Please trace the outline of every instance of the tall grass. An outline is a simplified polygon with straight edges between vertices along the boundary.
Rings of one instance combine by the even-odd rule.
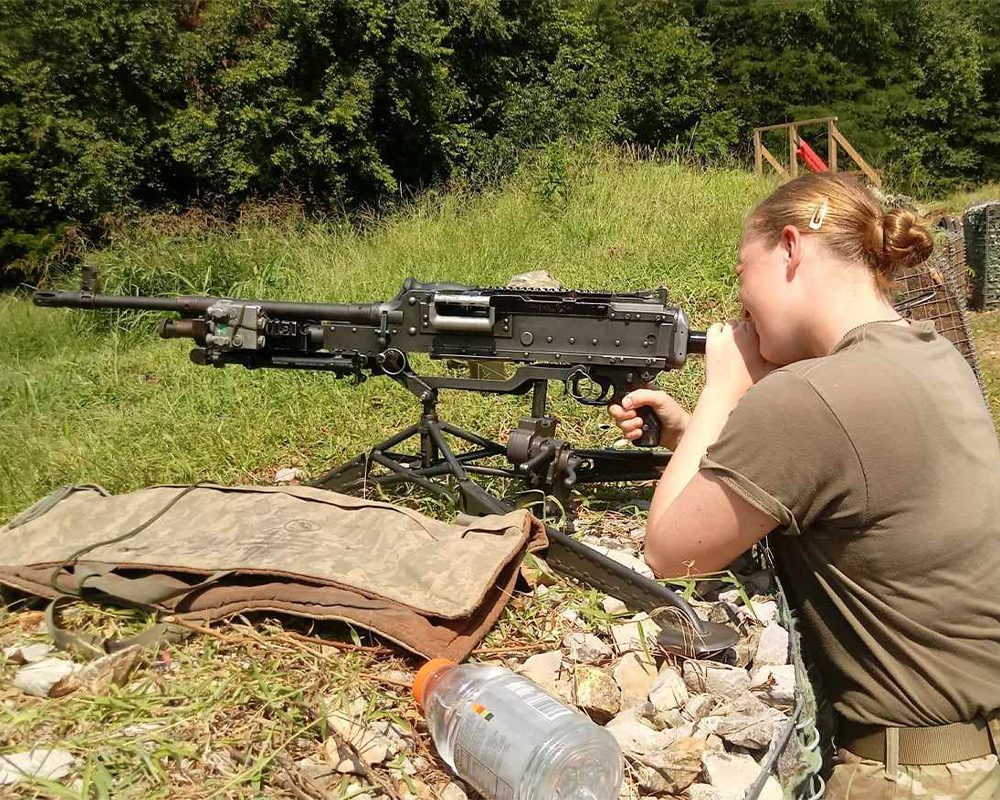
[[[340,220],[308,220],[294,208],[252,210],[231,225],[203,216],[149,217],[119,229],[108,247],[87,256],[100,270],[106,292],[152,294],[203,293],[336,302],[373,301],[394,296],[405,277],[498,286],[517,273],[544,268],[569,287],[635,290],[663,284],[701,327],[735,312],[734,255],[743,216],[772,184],[739,170],[700,170],[600,151],[564,153],[522,172],[504,187],[477,194],[463,191],[429,192],[398,213],[359,227]],[[0,519],[7,518],[56,485],[94,481],[115,492],[157,482],[266,480],[277,466],[298,465],[309,474],[355,454],[414,418],[418,406],[409,394],[385,378],[356,387],[318,374],[197,368],[187,358],[189,343],[156,339],[150,319],[33,307],[25,298],[0,299]],[[445,392],[441,415],[501,439],[526,410],[524,399]],[[607,444],[616,438],[600,411],[582,407],[552,391],[561,433],[582,446]],[[697,361],[681,373],[660,379],[686,402],[694,401],[702,375]]]

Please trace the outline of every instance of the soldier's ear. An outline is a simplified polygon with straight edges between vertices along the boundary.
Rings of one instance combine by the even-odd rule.
[[[801,262],[803,237],[798,228],[792,225],[786,225],[782,230],[779,241],[779,245],[783,256],[786,280],[792,280]]]

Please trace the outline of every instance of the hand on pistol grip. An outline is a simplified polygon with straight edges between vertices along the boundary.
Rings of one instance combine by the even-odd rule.
[[[609,414],[621,430],[624,436],[638,446],[643,447],[665,446],[674,449],[686,429],[690,416],[669,394],[658,389],[644,387],[625,392],[616,393],[608,407]]]
[[[629,393],[621,392],[613,397],[609,406],[609,412],[624,434],[636,447],[650,448],[659,446],[661,442],[661,423],[654,410],[650,405],[640,405],[627,409],[623,408],[623,404]],[[639,431],[637,436],[632,432]]]

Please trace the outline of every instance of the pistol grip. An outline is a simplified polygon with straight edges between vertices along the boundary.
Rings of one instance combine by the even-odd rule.
[[[642,406],[637,409],[637,413],[639,417],[643,422],[642,432],[639,438],[633,441],[633,444],[638,447],[650,448],[660,446],[661,431],[659,421],[652,409],[648,406]]]

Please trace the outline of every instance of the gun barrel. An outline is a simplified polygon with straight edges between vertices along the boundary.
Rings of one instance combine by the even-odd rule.
[[[687,354],[704,354],[706,350],[707,332],[701,331],[697,331],[691,330],[688,335]]]
[[[185,296],[173,298],[106,295],[81,292],[64,292],[36,291],[32,298],[37,306],[94,309],[126,309],[177,312],[183,314],[201,314],[222,298],[195,296]],[[250,300],[234,300],[230,302],[255,306],[268,316],[286,319],[331,321],[344,322],[361,325],[379,325],[383,309],[388,312],[388,323],[401,325],[403,317],[402,312],[391,308],[381,303],[359,304],[332,304]]]
[[[68,292],[36,291],[33,295],[34,305],[48,307],[65,307],[91,309],[98,308],[117,308],[141,310],[178,311],[183,310],[178,304],[178,298],[144,297],[135,297],[95,294],[83,292]]]

